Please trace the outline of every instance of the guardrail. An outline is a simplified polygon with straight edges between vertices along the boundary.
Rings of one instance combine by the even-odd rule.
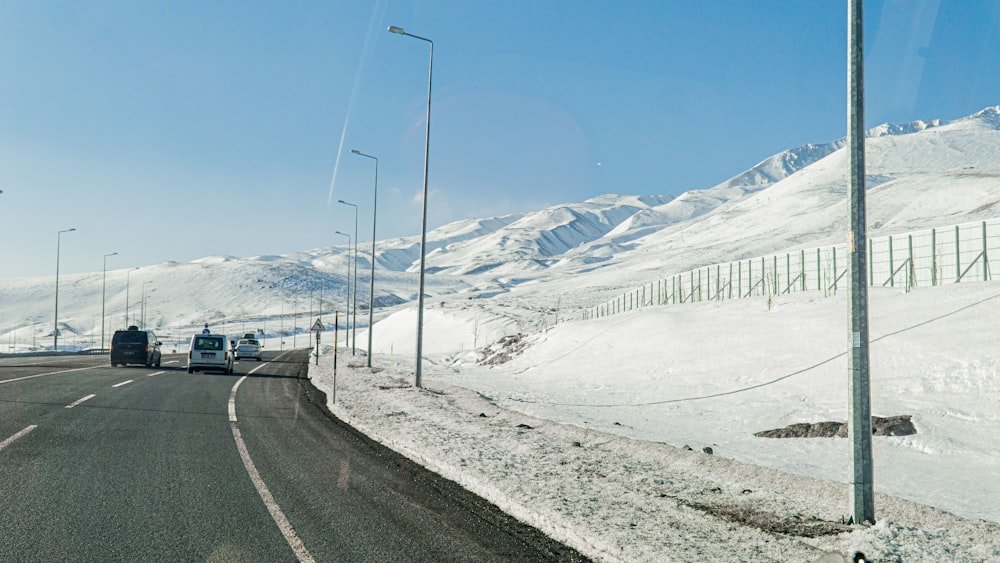
[[[105,349],[87,349],[89,350],[73,351],[54,351],[50,350],[46,351],[38,351],[15,353],[0,353],[0,358],[23,357],[65,356],[86,355],[104,355],[109,354],[109,350]]]

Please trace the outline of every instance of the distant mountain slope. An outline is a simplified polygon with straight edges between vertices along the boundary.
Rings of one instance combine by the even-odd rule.
[[[426,293],[436,299],[475,297],[489,300],[495,314],[520,320],[543,314],[553,306],[551,296],[566,296],[563,302],[587,307],[619,289],[699,266],[767,254],[791,248],[843,243],[847,230],[847,157],[842,140],[782,151],[741,174],[708,189],[690,191],[678,197],[609,194],[528,213],[454,222],[428,232]],[[294,316],[316,315],[322,298],[325,310],[347,311],[348,285],[353,283],[353,248],[341,245],[282,255],[242,258],[211,256],[188,263],[145,265],[131,275],[132,295],[127,296],[127,269],[107,272],[106,317],[112,327],[124,323],[126,299],[135,319],[143,282],[156,281],[147,291],[147,319],[157,326],[184,331],[203,322],[278,316],[301,328]],[[964,118],[881,125],[870,130],[866,146],[869,233],[875,236],[996,217],[1000,214],[1000,106],[993,106]],[[0,339],[23,340],[18,334],[51,335],[52,277],[0,279],[0,299],[5,317],[0,318]],[[377,308],[416,300],[419,236],[376,241],[375,298]],[[65,275],[60,284],[60,330],[100,335],[103,279],[100,273]],[[358,247],[358,305],[365,309],[371,264],[369,241]]]
[[[626,196],[607,194],[576,203],[557,205],[537,212],[505,217],[502,226],[473,237],[440,237],[435,229],[435,245],[428,234],[427,271],[456,275],[479,274],[488,272],[509,274],[521,271],[543,269],[554,263],[566,252],[600,238],[637,213],[672,200],[671,196]],[[418,267],[419,247],[414,237],[386,241],[383,251],[379,253],[379,263],[396,270],[414,271]],[[387,260],[387,256],[394,256],[394,261]]]

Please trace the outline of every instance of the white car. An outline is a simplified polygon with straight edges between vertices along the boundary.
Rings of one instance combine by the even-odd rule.
[[[235,358],[238,361],[245,359],[256,359],[257,361],[261,361],[261,347],[259,343],[256,339],[248,339],[244,338],[239,341],[236,347]]]
[[[229,343],[224,335],[208,334],[195,334],[191,341],[188,360],[188,373],[212,370],[229,374],[233,373],[233,355],[229,349]]]

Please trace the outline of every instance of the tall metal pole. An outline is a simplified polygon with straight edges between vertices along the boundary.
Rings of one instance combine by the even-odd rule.
[[[105,338],[105,313],[106,291],[106,261],[107,257],[114,256],[118,254],[117,252],[104,255],[103,262],[102,287],[102,304],[101,327],[101,350],[104,350]]]
[[[875,523],[874,501],[870,396],[868,307],[866,276],[867,268],[866,246],[864,105],[863,0],[848,0],[848,119],[850,219],[849,247],[850,259],[850,275],[849,300],[850,304],[849,405],[849,435],[852,443],[851,478],[853,488],[851,505],[854,524]]]
[[[58,351],[58,337],[59,333],[58,324],[58,305],[59,283],[60,260],[61,244],[61,234],[65,232],[71,232],[76,230],[74,227],[69,229],[60,231],[57,232],[57,263],[56,272],[55,295],[54,328],[53,334],[54,338],[54,351]]]
[[[417,388],[422,387],[422,338],[424,299],[426,245],[428,182],[429,152],[429,139],[431,111],[431,102],[433,59],[433,43],[430,39],[407,33],[401,28],[389,26],[388,31],[395,33],[412,37],[429,43],[429,56],[428,87],[425,134],[425,150],[423,184],[422,211],[422,223],[418,296],[418,312],[416,346],[415,384]]]
[[[352,356],[356,355],[356,324],[357,302],[357,269],[358,247],[358,206],[343,200],[338,200],[340,203],[354,207],[355,214],[354,233],[354,274],[353,285],[354,289],[353,296],[353,303],[352,307],[353,315],[351,323],[352,331],[351,339],[352,343]],[[377,158],[376,160],[376,187],[377,185]]]
[[[348,238],[348,257],[347,290],[345,298],[347,306],[347,310],[346,317],[349,324],[350,321],[350,300],[351,278],[351,264],[350,257],[351,237],[350,235],[336,230],[335,233]],[[345,338],[349,338],[349,332],[345,333]],[[334,344],[336,348],[336,338]]]
[[[378,172],[378,158],[374,156],[363,153],[353,148],[351,153],[373,159],[375,162],[375,179],[373,195],[372,245],[371,258],[370,292],[369,305],[368,338],[367,362],[367,367],[372,368],[373,342],[373,321],[374,299],[374,277],[376,252],[375,248],[376,234],[377,200]]]
[[[131,272],[139,269],[139,267],[130,269],[127,273],[126,301],[126,313],[125,318],[126,322],[125,325],[126,330],[130,325],[130,321],[129,317],[130,313],[129,306],[130,282],[130,276]]]
[[[146,303],[145,292],[145,285],[153,282],[152,280],[148,280],[142,283],[141,301],[141,305],[140,326],[143,330],[146,328],[145,323],[145,307]]]

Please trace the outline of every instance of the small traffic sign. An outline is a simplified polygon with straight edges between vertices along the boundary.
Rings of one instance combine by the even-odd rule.
[[[325,328],[321,320],[322,319],[317,318],[315,322],[312,326],[310,330],[313,331],[325,331]]]

